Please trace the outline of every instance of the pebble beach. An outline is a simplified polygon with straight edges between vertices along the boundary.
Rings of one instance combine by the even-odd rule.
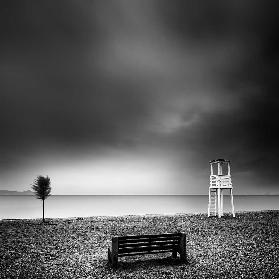
[[[0,279],[27,278],[146,278],[150,279],[165,278],[279,278],[279,211],[263,211],[261,212],[247,212],[237,213],[234,219],[230,214],[220,218],[212,217],[208,218],[206,214],[191,215],[187,214],[104,217],[69,218],[65,219],[47,219],[45,224],[40,219],[28,220],[0,220]],[[186,233],[187,264],[172,258],[170,253],[119,258],[119,267],[115,270],[108,265],[107,251],[111,244],[111,236],[118,236],[142,234],[157,234],[177,231]]]

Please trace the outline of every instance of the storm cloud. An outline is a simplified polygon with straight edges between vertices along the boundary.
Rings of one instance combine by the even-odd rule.
[[[238,193],[278,193],[277,159],[279,154],[277,129],[278,123],[278,36],[276,30],[278,18],[278,8],[275,1],[140,1],[132,0],[92,1],[8,1],[3,4],[0,13],[1,30],[0,61],[0,125],[1,129],[0,146],[0,172],[2,189],[26,189],[37,172],[47,172],[61,189],[60,193],[67,193],[65,185],[81,184],[79,193],[135,193],[154,194],[207,193],[208,161],[219,157],[231,160]],[[78,177],[83,176],[88,178],[85,187]],[[81,176],[68,177],[72,169]],[[120,171],[122,178],[113,184]],[[140,192],[140,180],[145,185]],[[107,176],[111,176],[111,180],[103,180]]]

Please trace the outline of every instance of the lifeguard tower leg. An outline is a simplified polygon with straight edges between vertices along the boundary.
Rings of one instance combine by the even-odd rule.
[[[233,217],[235,217],[234,207],[233,200],[233,196],[232,189],[230,189],[231,199],[231,204]]]
[[[210,217],[210,213],[211,203],[211,191],[209,187],[209,194],[208,207],[208,217]]]
[[[221,216],[223,216],[223,189],[221,189]]]
[[[220,219],[221,215],[221,200],[220,191],[221,193],[220,188],[217,189],[218,193],[218,216]]]
[[[214,205],[215,215],[213,216],[217,216],[217,193],[215,190],[214,195],[215,195],[214,198]]]

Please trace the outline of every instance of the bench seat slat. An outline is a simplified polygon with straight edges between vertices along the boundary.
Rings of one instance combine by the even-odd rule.
[[[118,237],[119,241],[128,241],[133,240],[150,239],[179,239],[180,237],[179,235],[169,236],[165,236],[153,235],[155,236],[151,236],[147,237],[149,236],[139,237],[131,237],[133,236],[126,238]]]
[[[180,243],[177,241],[173,241],[170,240],[166,241],[153,241],[151,242],[149,241],[133,243],[125,243],[119,244],[119,249],[129,247],[137,247],[153,245],[169,245],[169,244],[173,245],[177,245]]]
[[[136,238],[122,239],[118,239],[118,242],[121,243],[134,243],[142,241],[154,241],[158,240],[156,241],[162,240],[160,241],[169,240],[179,240],[180,238],[179,236],[169,237],[159,237],[155,236],[157,237],[152,237],[146,238],[148,237],[142,238]]]
[[[172,249],[168,249],[170,250],[158,251],[149,251],[151,252],[145,251],[141,252],[127,253],[119,254],[118,257],[131,256],[141,255],[152,254],[164,253],[168,252],[172,252]]]
[[[153,245],[151,246],[133,247],[127,248],[123,248],[118,250],[118,255],[120,255],[122,253],[128,253],[144,251],[149,251],[166,250],[173,249],[179,246],[169,245],[165,245],[153,246]]]
[[[167,233],[169,234],[152,235],[148,234],[144,235],[133,235],[118,237],[119,241],[125,240],[125,241],[129,239],[134,239],[151,238],[166,238],[171,237],[169,238],[178,237],[178,239],[181,235],[181,233]]]

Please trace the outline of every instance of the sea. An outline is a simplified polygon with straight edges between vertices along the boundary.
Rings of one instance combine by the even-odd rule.
[[[192,214],[207,213],[208,200],[208,196],[204,195],[74,195],[54,195],[47,198],[45,202],[45,218],[64,218],[79,217],[102,216],[144,215],[151,214],[163,214],[168,215],[188,213]],[[42,201],[31,195],[4,195],[0,197],[0,219],[33,219],[42,217]],[[236,212],[270,210],[279,210],[279,195],[234,195],[234,206]],[[229,196],[224,196],[224,212],[231,212]]]

